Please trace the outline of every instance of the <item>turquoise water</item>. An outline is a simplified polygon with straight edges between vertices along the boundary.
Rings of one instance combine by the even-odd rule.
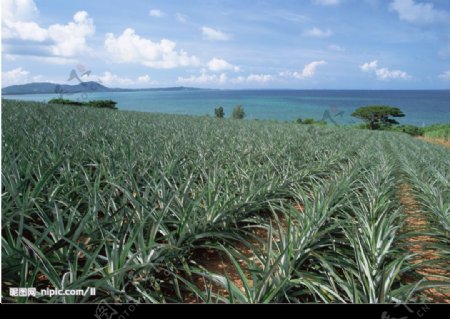
[[[327,90],[182,90],[178,91],[101,92],[91,92],[83,94],[64,94],[62,98],[77,100],[111,99],[117,102],[120,110],[197,115],[214,115],[214,107],[223,106],[227,117],[235,106],[239,104],[243,106],[249,119],[264,119],[290,121],[300,118],[314,118],[318,120],[326,116],[329,122],[334,122],[338,124],[350,124],[356,122],[350,115],[356,108],[368,105],[388,105],[401,108],[407,117],[398,120],[403,124],[426,125],[438,123],[450,123],[450,90],[434,91],[349,91]],[[39,101],[46,101],[60,96],[56,94],[34,94],[30,95],[16,95],[4,96],[2,98]]]

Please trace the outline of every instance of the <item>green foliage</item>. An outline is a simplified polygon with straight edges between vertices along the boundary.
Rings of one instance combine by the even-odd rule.
[[[244,109],[241,105],[237,105],[233,110],[232,114],[232,118],[235,119],[244,119],[244,118],[246,115]]]
[[[91,106],[95,108],[104,108],[117,110],[116,103],[117,105],[117,102],[110,100],[95,100],[87,102],[86,106]]]
[[[441,291],[449,291],[450,287],[450,279],[448,275],[450,272],[450,165],[450,158],[448,149],[438,146],[431,145],[425,142],[421,145],[409,141],[403,144],[397,146],[398,157],[405,173],[408,181],[412,186],[415,197],[420,204],[426,220],[429,224],[429,236],[433,236],[433,241],[430,245],[430,249],[433,249],[438,252],[438,258],[431,267],[443,267],[444,276],[440,278],[444,283]],[[434,131],[431,127],[425,128]],[[436,125],[435,128],[439,127],[441,125]]]
[[[394,126],[388,127],[385,129],[392,131],[402,132],[408,134],[412,136],[419,136],[423,135],[424,131],[423,128],[417,126],[411,125],[397,125],[399,126]]]
[[[398,132],[402,132],[408,134],[412,136],[425,136],[431,138],[438,138],[446,140],[450,139],[450,124],[436,124],[434,125],[420,127],[413,125],[402,125],[390,126],[382,125],[378,126],[379,130],[393,131]],[[354,128],[365,129],[369,129],[369,124],[359,124],[352,127]]]
[[[49,104],[67,105],[76,106],[81,106],[97,108],[103,108],[117,110],[116,106],[117,102],[110,100],[96,100],[85,102],[74,101],[60,98],[56,98],[48,101]]]
[[[303,120],[300,118],[299,118],[294,122],[298,124],[311,125],[327,125],[327,122],[325,121],[318,121],[312,118],[308,118],[304,120]]]
[[[450,124],[436,124],[438,125],[434,125],[428,126],[423,128],[423,132],[424,136],[431,138],[438,138],[448,140],[450,137]]]
[[[400,183],[411,182],[433,226],[430,230],[447,265],[449,259],[448,220],[450,168],[450,150],[398,134],[260,121],[218,121],[212,118],[131,112],[113,112],[103,109],[4,100],[2,107],[2,290],[5,302],[72,302],[172,303],[185,301],[186,296],[205,303],[397,303],[419,300],[415,290],[431,284],[410,276],[414,282],[406,284],[403,279],[413,269],[408,252],[404,249],[406,235],[402,227],[405,217],[397,196]],[[96,286],[97,296],[44,296],[40,298],[11,298],[8,292],[9,287],[34,287],[44,290],[48,286],[58,288],[85,289],[89,286]],[[236,270],[233,277],[205,267],[203,252],[226,262],[229,270]],[[209,288],[213,281],[221,290]],[[241,287],[237,287],[235,278],[240,278]]]
[[[220,118],[220,119],[224,118],[225,114],[224,109],[223,107],[217,107],[219,108],[215,108],[215,114],[216,118]]]
[[[49,104],[53,104],[66,105],[83,106],[85,104],[83,103],[78,101],[74,101],[60,98],[55,98],[48,101]]]
[[[400,123],[390,117],[405,117],[404,113],[398,108],[387,106],[365,106],[367,107],[362,107],[353,112],[352,116],[360,119],[366,122],[371,130],[377,129],[381,126],[387,126],[396,125]]]
[[[360,123],[362,124],[358,124],[350,126],[350,128],[361,129],[369,129],[369,128],[368,124],[364,123]]]

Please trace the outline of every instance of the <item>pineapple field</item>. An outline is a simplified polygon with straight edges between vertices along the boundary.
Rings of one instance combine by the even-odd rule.
[[[402,133],[316,126],[287,123],[117,111],[4,100],[2,105],[2,282],[4,302],[37,303],[93,303],[101,301],[127,303],[349,303],[450,302],[450,149],[414,138]],[[57,289],[84,289],[95,286],[96,294],[83,296],[41,296],[38,291],[51,287]],[[7,296],[10,287],[36,287],[37,296],[13,298]]]

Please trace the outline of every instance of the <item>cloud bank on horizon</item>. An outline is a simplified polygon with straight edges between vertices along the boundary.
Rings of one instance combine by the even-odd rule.
[[[155,0],[150,3],[134,0],[111,4],[104,0],[94,1],[82,0],[61,5],[55,0],[2,0],[2,86],[32,82],[66,82],[68,73],[78,64],[92,71],[89,80],[96,80],[113,87],[146,87],[184,85],[213,88],[383,89],[450,89],[450,2],[445,0],[306,0],[301,3],[296,0],[255,2],[251,3],[234,0],[219,2],[168,0]]]

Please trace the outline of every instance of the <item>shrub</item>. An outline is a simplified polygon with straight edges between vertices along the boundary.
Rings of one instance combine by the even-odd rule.
[[[74,101],[60,98],[56,98],[48,101],[49,104],[54,104],[67,105],[71,105],[82,106],[83,104],[82,102]]]
[[[91,106],[97,108],[105,108],[112,109],[116,110],[117,108],[116,106],[117,102],[110,100],[93,100],[95,101],[90,101],[86,104],[89,106]]]
[[[70,100],[60,98],[56,98],[48,101],[49,104],[69,105],[74,106],[82,106],[98,108],[104,108],[116,110],[118,109],[116,106],[117,102],[110,100],[95,100],[87,102],[82,102]]]
[[[304,120],[303,120],[300,118],[299,118],[295,121],[297,124],[314,125],[327,125],[327,122],[323,120],[318,121],[312,118],[308,118]]]
[[[232,117],[235,119],[243,119],[246,115],[244,110],[242,106],[240,105],[239,105],[235,107],[232,113]]]
[[[216,118],[224,118],[225,115],[223,107],[219,107],[215,109],[215,114]]]
[[[418,136],[423,135],[423,129],[419,127],[412,125],[400,125],[400,126],[389,128],[387,129],[389,130],[401,132],[414,136]]]

